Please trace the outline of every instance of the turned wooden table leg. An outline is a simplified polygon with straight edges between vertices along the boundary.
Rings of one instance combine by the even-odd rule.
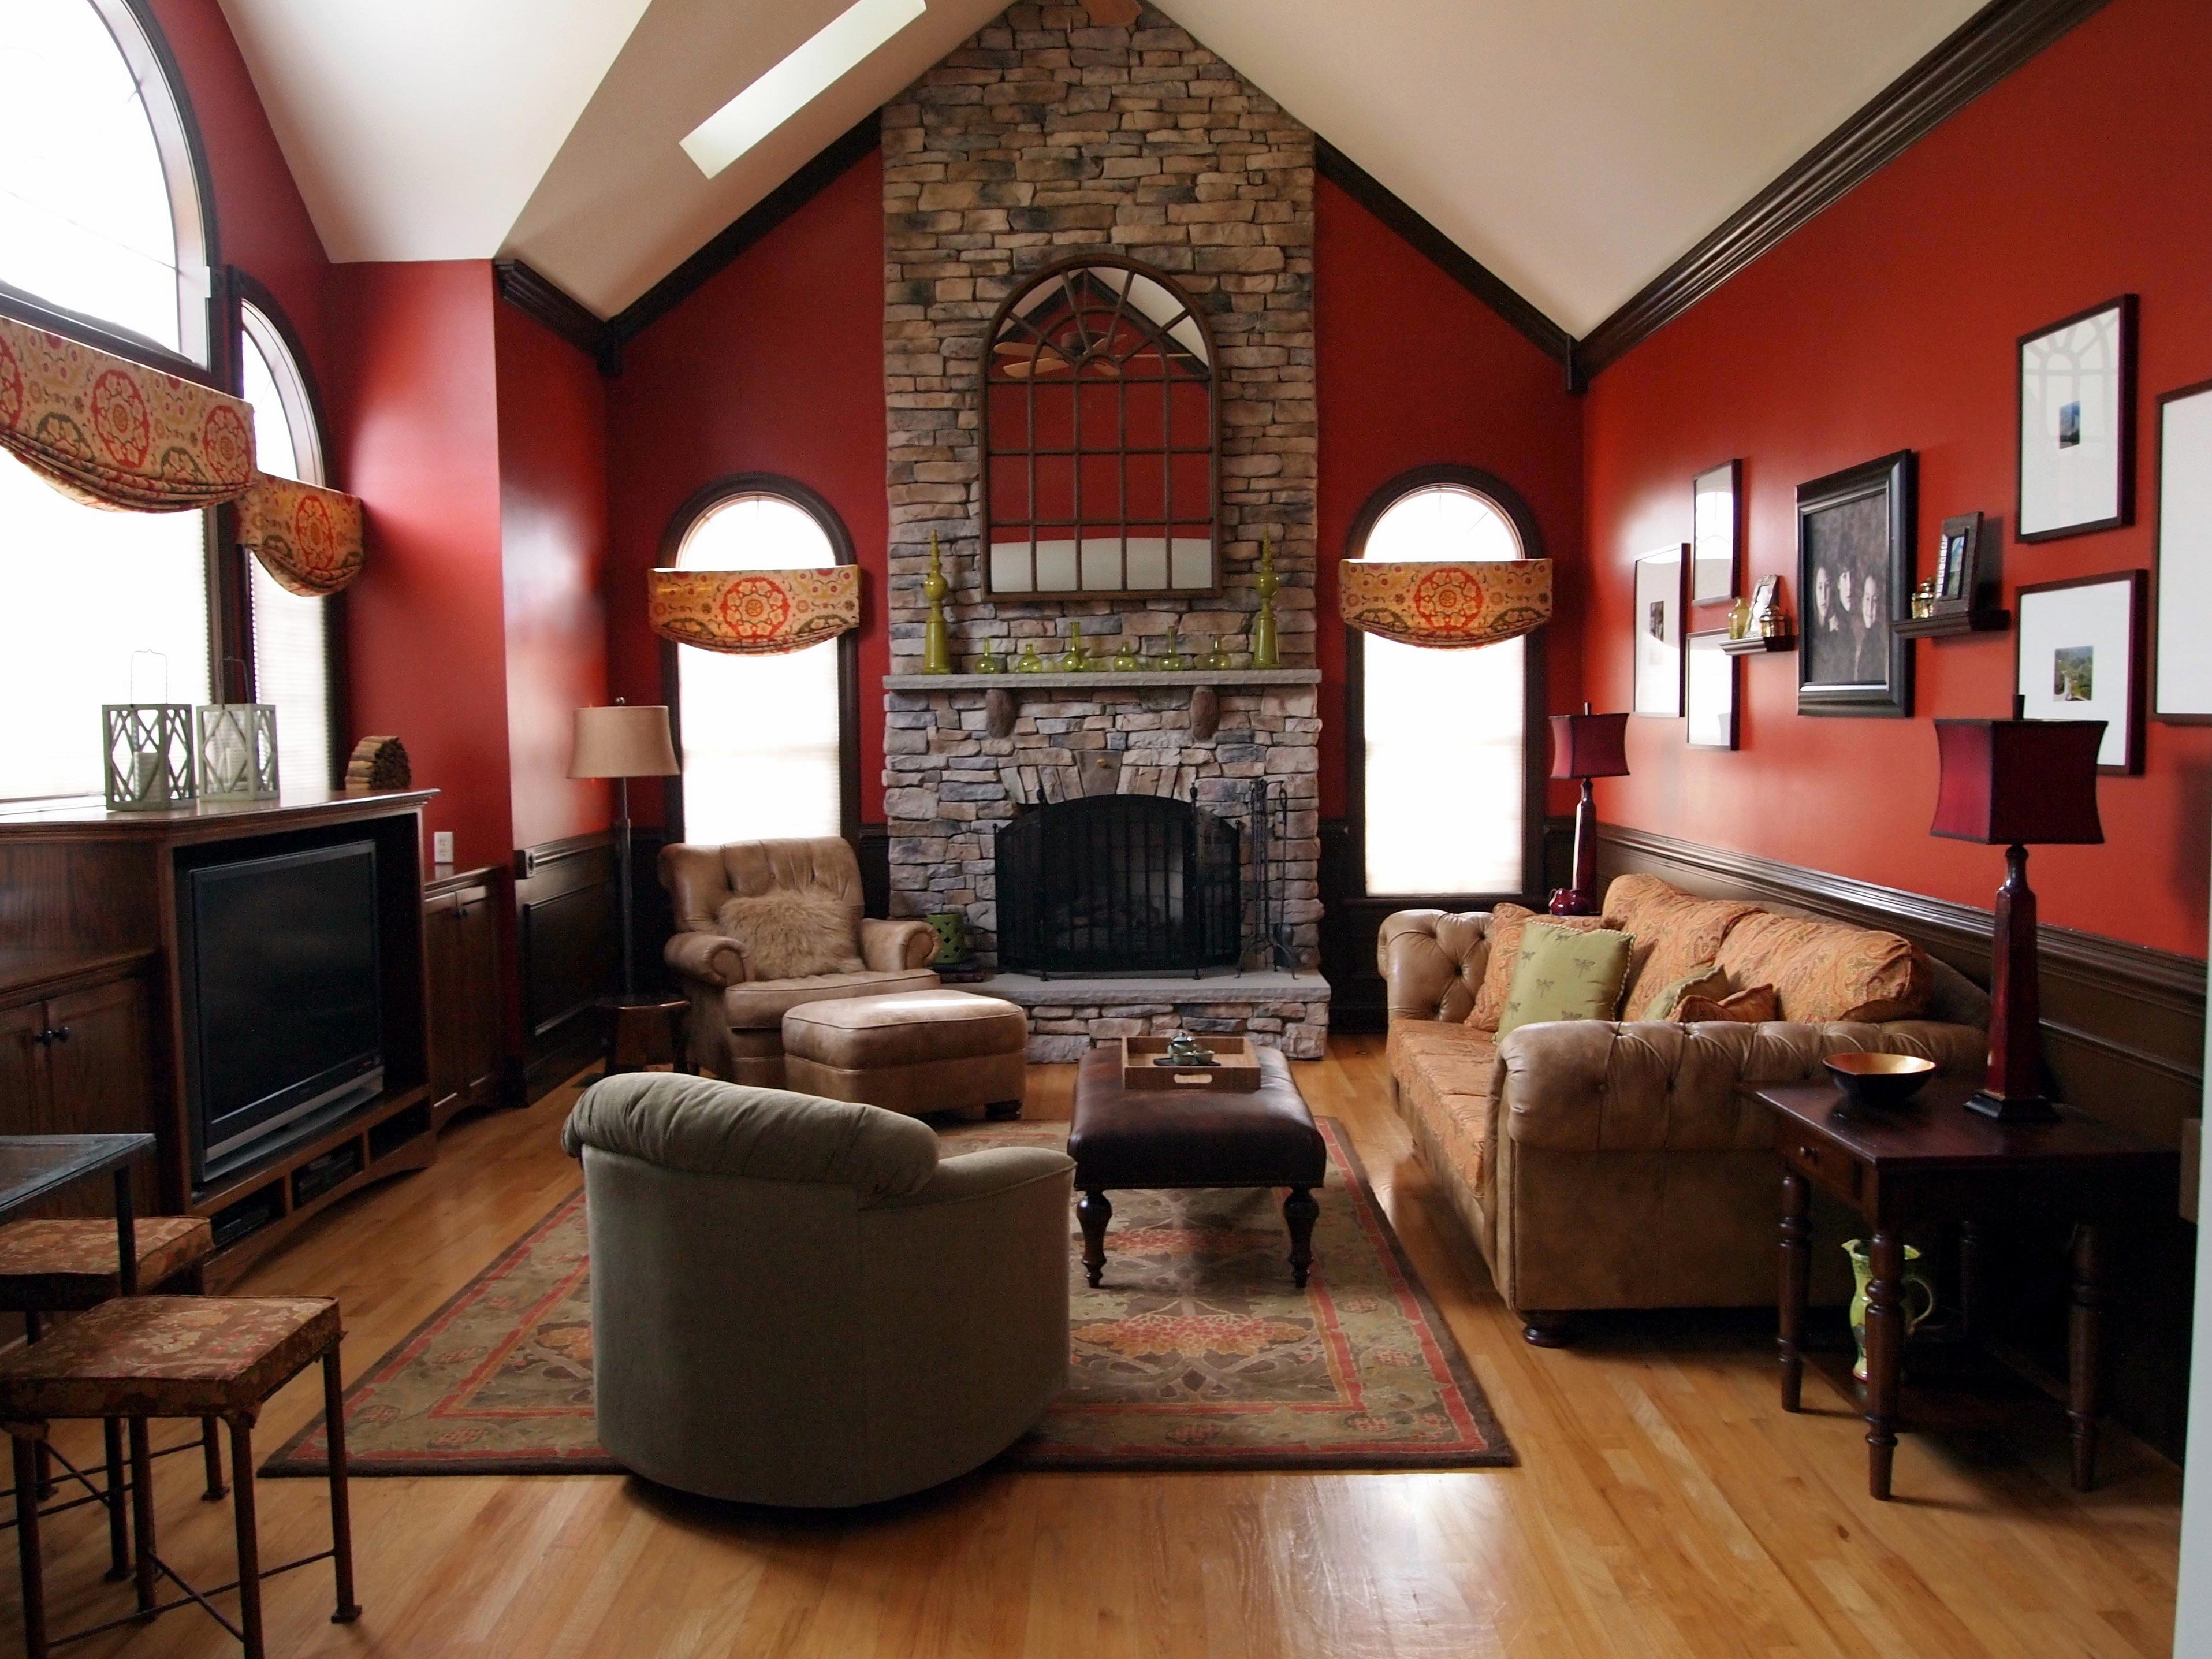
[[[2069,1413],[2072,1437],[2072,1479],[2075,1490],[2087,1492],[2094,1486],[2098,1440],[2097,1411],[2100,1390],[2103,1311],[2106,1298],[2100,1232],[2095,1224],[2083,1224],[2075,1231],[2072,1255],[2072,1298],[2069,1311]]]
[[[1113,1208],[1104,1191],[1090,1188],[1075,1206],[1084,1237],[1083,1259],[1089,1285],[1097,1288],[1101,1283],[1105,1258],[1104,1238]]]
[[[1867,1376],[1865,1415],[1869,1450],[1869,1490],[1874,1498],[1886,1500],[1891,1496],[1893,1454],[1897,1441],[1897,1401],[1905,1334],[1903,1297],[1905,1262],[1903,1237],[1894,1231],[1876,1231],[1870,1243],[1871,1276],[1866,1311]]]
[[[1783,1177],[1783,1197],[1779,1247],[1778,1351],[1782,1409],[1795,1413],[1801,1407],[1802,1370],[1801,1346],[1804,1314],[1809,1291],[1810,1185],[1804,1177],[1786,1169]]]
[[[32,1659],[45,1659],[48,1649],[37,1495],[37,1462],[33,1442],[19,1435],[11,1435],[21,1591],[25,1653]]]
[[[233,1462],[232,1495],[236,1545],[240,1624],[245,1659],[262,1659],[264,1653],[254,1468],[252,1461],[251,1423],[240,1417],[231,1420],[230,1446]]]
[[[1303,1289],[1307,1285],[1313,1256],[1311,1247],[1312,1234],[1320,1210],[1309,1188],[1297,1188],[1290,1190],[1284,1202],[1283,1212],[1291,1237],[1290,1263],[1293,1271],[1295,1285]]]

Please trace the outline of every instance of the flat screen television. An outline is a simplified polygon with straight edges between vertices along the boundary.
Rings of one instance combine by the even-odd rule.
[[[372,1097],[384,1086],[375,848],[365,841],[189,869],[179,895],[183,1006],[196,1178],[203,1182],[251,1159],[264,1144],[303,1118]]]

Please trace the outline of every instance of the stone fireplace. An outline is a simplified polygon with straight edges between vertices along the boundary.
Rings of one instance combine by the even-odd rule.
[[[885,801],[894,913],[963,912],[983,962],[1000,966],[999,831],[1027,809],[1109,796],[1156,796],[1240,823],[1250,812],[1255,781],[1267,785],[1267,834],[1238,836],[1238,891],[1267,896],[1268,916],[1239,921],[1242,975],[1168,993],[1109,980],[1030,996],[1040,1037],[1122,1035],[1175,1024],[1249,1031],[1318,1054],[1328,992],[1318,975],[1318,735],[1314,660],[1313,135],[1153,7],[1132,27],[1096,27],[1080,6],[1016,4],[884,108],[885,356],[890,525]],[[1176,284],[1212,332],[1218,417],[1217,587],[1187,596],[992,597],[981,571],[982,357],[997,308],[1035,273],[1089,247],[1131,258]],[[1128,640],[1149,659],[1167,651],[1173,630],[1194,659],[1216,647],[1235,666],[1198,672],[973,674],[987,645],[1057,659],[1073,623],[1102,658]],[[931,536],[942,550],[955,674],[921,676]],[[1282,668],[1249,668],[1262,532],[1273,538]]]

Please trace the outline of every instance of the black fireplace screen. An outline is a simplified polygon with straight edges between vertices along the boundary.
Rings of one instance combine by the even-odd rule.
[[[996,840],[996,884],[1001,963],[1009,971],[1040,974],[1188,971],[1240,965],[1239,828],[1191,803],[1164,797],[1104,795],[1038,806],[1001,828]]]

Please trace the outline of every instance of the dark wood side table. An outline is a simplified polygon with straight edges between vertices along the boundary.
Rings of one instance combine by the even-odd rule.
[[[1907,1106],[1880,1111],[1852,1109],[1832,1083],[1767,1085],[1749,1091],[1773,1113],[1774,1147],[1783,1164],[1779,1348],[1783,1409],[1798,1410],[1803,1367],[1799,1348],[1808,1285],[1811,1188],[1816,1186],[1854,1208],[1869,1224],[1871,1273],[1865,1320],[1868,1378],[1865,1393],[1869,1492],[1878,1500],[1890,1498],[1905,1322],[1905,1228],[1965,1226],[2033,1215],[2075,1224],[2069,1338],[2069,1397],[2074,1485],[2081,1491],[2094,1485],[2104,1280],[2098,1224],[2112,1214],[2172,1202],[2179,1170],[2176,1156],[2114,1133],[2068,1107],[2052,1124],[2002,1124],[1964,1109],[1971,1084],[1936,1079]]]
[[[602,999],[598,1005],[608,1024],[604,1071],[606,1076],[647,1069],[664,1061],[679,1072],[690,1070],[684,1026],[689,1006],[683,999],[631,996]]]

